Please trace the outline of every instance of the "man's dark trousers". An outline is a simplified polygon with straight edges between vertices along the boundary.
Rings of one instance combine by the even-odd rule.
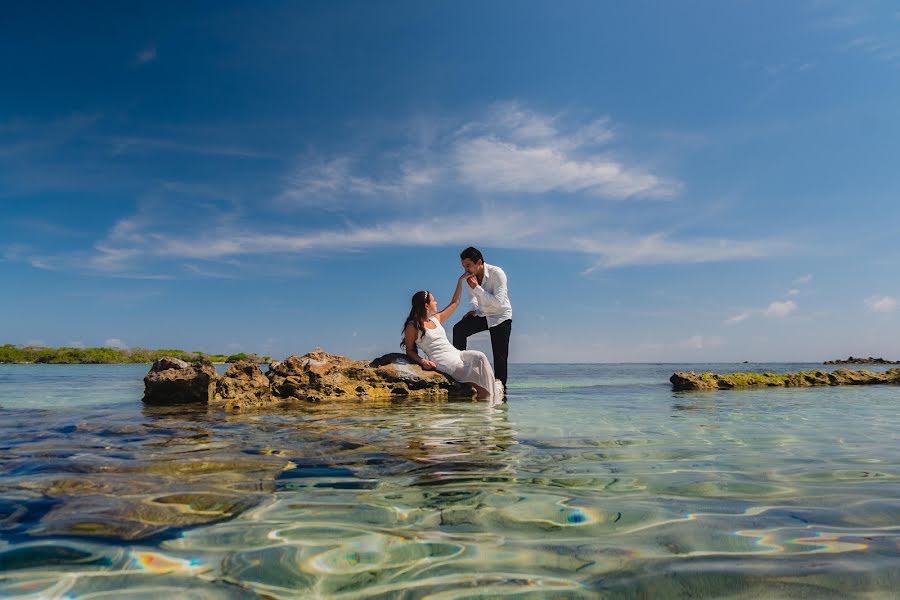
[[[507,368],[512,320],[508,319],[494,326],[489,328],[486,317],[480,317],[472,315],[465,317],[455,324],[453,328],[453,345],[460,350],[467,350],[467,337],[489,329],[494,362],[495,377],[501,381],[505,387],[507,383]]]

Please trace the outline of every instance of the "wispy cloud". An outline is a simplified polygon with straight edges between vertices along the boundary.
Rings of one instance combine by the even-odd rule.
[[[799,306],[794,300],[787,300],[785,301],[772,301],[766,308],[758,309],[746,309],[726,319],[725,323],[731,325],[742,322],[756,315],[763,316],[769,318],[786,318],[798,310]]]
[[[151,44],[138,52],[135,58],[138,64],[146,64],[153,61],[157,58],[157,49],[155,44]]]
[[[813,280],[813,274],[806,274],[795,279],[793,283],[796,285],[807,284]]]
[[[606,235],[599,233],[596,239],[577,238],[572,240],[572,247],[592,255],[598,255],[602,257],[590,270],[636,265],[661,264],[682,264],[716,262],[761,258],[785,254],[790,251],[790,243],[774,240],[755,240],[747,241],[723,239],[710,239],[674,240],[663,233],[654,233],[638,236],[616,234]]]
[[[104,343],[104,347],[114,348],[119,349],[127,349],[128,347],[121,339],[117,338],[108,338]]]
[[[102,139],[111,146],[115,155],[132,154],[143,151],[154,150],[160,150],[190,154],[217,156],[230,156],[243,158],[274,159],[280,160],[279,156],[272,154],[238,146],[233,146],[225,144],[195,143],[176,140],[159,139],[136,136],[116,136]]]
[[[355,251],[381,247],[442,247],[474,244],[490,248],[527,249],[581,253],[589,264],[586,272],[643,265],[703,263],[757,259],[794,253],[793,244],[776,239],[693,238],[634,225],[629,232],[603,220],[597,199],[672,197],[683,185],[624,158],[628,154],[616,147],[617,129],[609,117],[576,119],[570,114],[545,114],[516,103],[494,104],[478,118],[437,128],[418,149],[410,143],[369,156],[361,154],[326,157],[309,155],[281,180],[282,189],[244,209],[237,200],[218,198],[208,190],[185,189],[166,183],[139,206],[137,214],[120,220],[88,250],[64,255],[13,254],[44,269],[69,269],[111,276],[148,278],[197,277],[230,277],[249,265],[207,265],[247,257],[267,257],[266,267],[276,266],[279,258],[323,252]],[[112,138],[122,152],[168,147],[180,151],[253,156],[251,151],[212,144],[185,144],[141,137]],[[322,207],[343,213],[339,220],[328,214],[300,223],[282,210],[286,207]],[[282,211],[277,219],[258,217],[260,207]],[[353,214],[363,200],[378,213]]]
[[[892,40],[879,35],[863,35],[853,39],[846,44],[846,49],[857,51],[883,61],[900,64],[900,44]]]
[[[786,252],[790,247],[778,241],[674,240],[661,233],[647,235],[597,232],[597,240],[580,237],[585,225],[578,215],[563,215],[529,209],[486,209],[466,220],[449,220],[439,217],[425,217],[417,219],[387,219],[371,225],[351,225],[341,228],[300,231],[259,229],[228,220],[198,236],[192,232],[181,235],[163,230],[135,219],[123,219],[95,247],[96,253],[86,261],[93,268],[104,271],[126,270],[146,259],[221,260],[250,255],[295,255],[323,251],[348,251],[378,247],[457,246],[475,243],[486,247],[516,249],[538,249],[563,252],[581,252],[596,261],[590,270],[657,264],[698,263],[766,257]],[[197,264],[192,269],[195,275],[203,275],[203,269]]]
[[[769,317],[784,318],[795,312],[798,308],[797,303],[792,300],[785,301],[777,301],[770,303],[768,307],[763,312],[764,316]]]
[[[636,198],[671,198],[684,187],[680,181],[651,172],[649,168],[633,164],[611,145],[615,138],[614,126],[608,116],[569,125],[566,115],[550,115],[531,110],[516,101],[493,104],[481,118],[467,121],[452,130],[432,136],[427,150],[413,144],[399,153],[391,168],[385,170],[382,159],[355,154],[303,159],[301,165],[287,176],[280,201],[302,205],[323,205],[323,200],[345,197],[405,198],[424,189],[447,184],[457,187],[461,184],[477,192],[496,194],[528,194],[565,193],[617,199]]]
[[[312,204],[323,207],[330,206],[323,200],[332,200],[338,197],[379,196],[400,197],[408,197],[415,192],[436,182],[440,172],[437,168],[419,165],[408,162],[401,165],[398,174],[380,179],[353,173],[354,160],[348,157],[341,157],[322,162],[311,164],[303,164],[285,178],[286,185],[278,199],[283,203],[296,206],[305,206]]]
[[[727,319],[726,322],[728,324],[735,324],[744,321],[754,315],[757,311],[751,309],[742,311]]]
[[[630,168],[611,158],[593,156],[582,159],[574,158],[557,146],[551,143],[522,146],[493,137],[482,137],[458,143],[455,150],[455,159],[463,181],[481,191],[542,194],[549,192],[586,192],[600,196],[621,199],[640,195],[648,197],[671,197],[679,190],[678,184],[667,182],[656,176],[638,168]]]
[[[864,300],[864,304],[867,310],[870,312],[886,314],[892,313],[898,308],[897,299],[893,297],[881,295],[872,295]]]
[[[699,350],[713,348],[721,346],[724,341],[720,336],[714,336],[694,335],[687,339],[680,342],[679,346],[683,348],[694,350]]]
[[[489,124],[469,123],[460,130],[458,141],[453,145],[453,158],[462,180],[479,191],[541,194],[549,192],[584,193],[618,199],[640,196],[652,198],[671,198],[680,191],[682,183],[656,175],[641,167],[628,165],[609,148],[599,149],[615,138],[609,118],[603,118],[562,132],[558,127],[559,119],[528,110],[517,103],[505,103],[493,107]]]

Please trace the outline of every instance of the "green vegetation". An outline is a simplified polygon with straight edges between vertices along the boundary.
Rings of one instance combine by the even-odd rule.
[[[201,352],[193,352],[176,349],[155,349],[131,348],[127,349],[107,348],[61,348],[27,347],[5,344],[0,347],[0,363],[84,364],[143,363],[151,363],[164,356],[171,356],[190,362],[206,358],[213,362],[235,362],[239,360],[254,360],[258,362],[269,362],[272,358],[253,354],[241,353],[228,356],[221,354],[208,354]]]
[[[831,372],[819,371],[788,373],[762,373],[742,372],[727,374],[683,372],[673,374],[670,380],[675,390],[706,390],[757,387],[796,387],[881,384],[900,384],[900,368],[890,369],[884,372],[875,372],[864,370],[851,370],[842,368]]]

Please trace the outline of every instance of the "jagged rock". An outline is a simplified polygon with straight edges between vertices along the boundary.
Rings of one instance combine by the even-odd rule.
[[[848,385],[900,384],[900,368],[895,368],[882,373],[860,370],[839,369],[833,372],[817,371],[780,374],[774,373],[740,373],[726,374],[686,372],[676,372],[670,378],[674,391],[683,391],[729,389],[747,387],[796,387]]]
[[[370,362],[354,360],[317,349],[303,356],[292,355],[283,361],[270,363],[268,371],[264,376],[255,363],[241,362],[233,364],[220,378],[209,361],[190,364],[175,358],[165,357],[155,362],[145,378],[144,403],[151,404],[206,403],[232,410],[261,407],[288,399],[314,401],[343,398],[460,397],[474,397],[474,390],[470,384],[460,383],[437,371],[426,371],[402,354],[387,354]]]
[[[448,376],[436,371],[426,371],[417,365],[410,363],[405,355],[393,354],[380,357],[371,362],[357,361],[317,349],[303,356],[292,355],[283,361],[271,364],[267,376],[270,382],[273,395],[279,398],[289,398],[311,401],[340,398],[431,397],[472,397],[474,393],[470,385],[457,382]]]
[[[191,363],[172,357],[163,357],[154,362],[150,370],[144,378],[145,389],[143,403],[157,405],[180,404],[207,404],[213,397],[218,376],[211,362],[205,359]]]
[[[261,371],[257,363],[246,361],[239,361],[231,365],[228,369],[216,382],[215,402],[222,404],[224,409],[230,411],[237,411],[250,408],[258,408],[272,404],[274,400],[271,392],[269,379]]]

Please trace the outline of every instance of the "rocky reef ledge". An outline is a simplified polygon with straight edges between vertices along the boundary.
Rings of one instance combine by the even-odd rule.
[[[879,357],[879,358],[870,357],[866,358],[849,356],[847,359],[843,359],[829,360],[824,362],[825,365],[850,364],[900,364],[900,361],[893,361]]]
[[[236,362],[221,377],[207,359],[190,363],[171,357],[164,357],[156,361],[144,378],[145,388],[143,402],[149,405],[206,404],[233,411],[262,407],[288,401],[305,401],[316,402],[341,399],[390,398],[418,397],[423,398],[473,398],[474,392],[470,385],[457,382],[447,375],[434,371],[425,371],[401,353],[387,354],[370,362],[354,360],[317,349],[302,356],[292,355],[280,362],[272,362],[264,375],[258,365],[251,362]]]
[[[670,378],[674,391],[712,390],[755,387],[796,387],[885,384],[900,384],[900,368],[894,368],[883,373],[861,370],[838,369],[832,372],[816,371],[780,374],[776,373],[753,373],[743,372],[728,374],[685,372],[676,372]]]

